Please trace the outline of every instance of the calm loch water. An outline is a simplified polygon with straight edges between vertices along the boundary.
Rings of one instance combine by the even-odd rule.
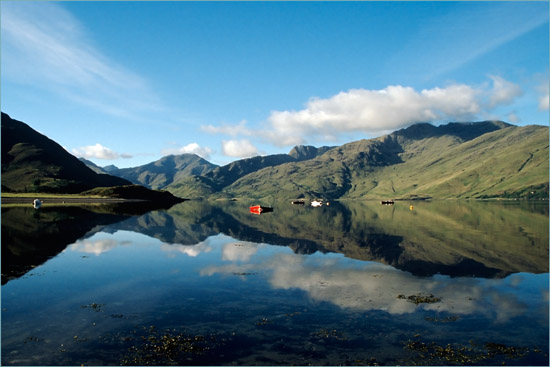
[[[336,202],[318,209],[281,202],[271,204],[275,211],[260,215],[251,214],[245,201],[217,203],[190,201],[168,209],[143,213],[137,208],[96,206],[76,207],[2,207],[2,365],[478,365],[548,365],[549,322],[548,275],[548,203],[421,202],[385,206],[371,202],[358,203]]]

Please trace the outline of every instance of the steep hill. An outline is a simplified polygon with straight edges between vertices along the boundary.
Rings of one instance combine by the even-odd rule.
[[[181,197],[204,197],[219,193],[227,187],[239,179],[247,175],[268,167],[273,167],[292,162],[298,162],[312,159],[323,154],[334,147],[317,147],[300,145],[293,148],[289,154],[278,154],[266,156],[259,156],[238,160],[227,165],[216,168],[204,175],[191,176],[175,181],[166,187],[167,190]]]
[[[108,175],[95,173],[77,158],[69,153],[57,143],[34,130],[26,124],[20,121],[12,119],[9,115],[2,113],[1,117],[2,191],[31,192],[78,193],[85,190],[101,186],[107,187],[130,184],[130,182],[121,178]]]
[[[107,169],[110,174],[121,177],[135,184],[140,184],[152,189],[162,189],[171,184],[184,178],[191,176],[202,176],[208,173],[217,167],[217,166],[194,154],[183,154],[181,155],[169,155],[148,164],[136,167],[119,169],[113,166]]]
[[[260,170],[243,177],[224,189],[220,194],[229,197],[250,196],[258,198],[290,198],[302,196],[310,197],[379,199],[384,198],[404,199],[425,198],[477,198],[500,197],[548,197],[548,127],[540,126],[519,127],[500,122],[486,121],[477,123],[453,123],[437,127],[429,124],[419,124],[376,139],[362,140],[331,149],[324,154],[313,159],[301,162],[293,162]]]
[[[82,162],[89,168],[93,171],[100,174],[110,174],[104,168],[97,165],[91,161],[88,160],[84,158],[80,157],[81,158],[77,158]]]
[[[335,147],[324,146],[319,148],[312,146],[299,145],[294,147],[289,153],[289,155],[299,161],[302,161],[312,159],[318,156]]]

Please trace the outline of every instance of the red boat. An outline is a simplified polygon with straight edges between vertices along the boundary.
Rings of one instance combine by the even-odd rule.
[[[259,205],[255,205],[250,207],[250,212],[256,214],[260,214],[265,212],[269,212],[273,211],[273,208]]]

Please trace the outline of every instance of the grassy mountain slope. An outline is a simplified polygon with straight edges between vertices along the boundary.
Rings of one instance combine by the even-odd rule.
[[[191,176],[176,180],[165,189],[181,197],[204,197],[214,195],[219,195],[227,187],[246,175],[256,172],[265,168],[279,166],[287,163],[304,161],[312,159],[323,154],[333,148],[325,146],[318,148],[311,146],[300,145],[295,147],[287,154],[278,154],[266,156],[258,156],[236,161],[224,166],[216,168],[202,176]]]
[[[217,166],[194,154],[183,154],[181,155],[172,155],[166,156],[154,162],[137,167],[111,170],[110,173],[128,180],[136,184],[140,184],[153,189],[162,189],[175,182],[193,175],[200,176],[204,175],[216,168]]]
[[[242,177],[266,167],[274,167],[289,162],[297,161],[296,159],[286,154],[277,154],[266,156],[258,156],[246,159],[236,161],[222,167],[218,167],[201,177],[188,177],[169,185],[166,189],[175,195],[182,197],[202,197],[212,195],[220,192],[225,188]]]
[[[516,194],[521,196],[524,190],[548,192],[548,128],[540,126],[527,126],[525,127],[509,127],[482,135],[474,139],[458,144],[450,144],[446,147],[442,146],[440,140],[427,142],[421,146],[408,147],[407,151],[411,152],[405,163],[386,169],[377,176],[377,186],[365,194],[395,197],[409,197],[468,198],[499,197]],[[422,149],[431,144],[431,149]]]
[[[299,145],[293,148],[289,153],[289,155],[299,161],[307,160],[312,159],[318,156],[335,147],[324,146],[319,148],[313,146]]]
[[[354,142],[329,150],[324,154],[308,161],[290,163],[263,169],[245,176],[224,189],[222,194],[228,196],[241,196],[285,198],[304,196],[311,197],[380,199],[385,198],[467,198],[548,196],[548,127],[538,126],[516,127],[503,122],[487,122],[460,124],[455,123],[437,127],[427,124],[415,125],[379,138]]]
[[[131,184],[127,180],[109,175],[95,173],[77,158],[69,153],[57,143],[34,130],[25,123],[12,119],[8,114],[1,113],[2,191],[31,192],[77,193],[95,187],[102,186],[106,187]]]

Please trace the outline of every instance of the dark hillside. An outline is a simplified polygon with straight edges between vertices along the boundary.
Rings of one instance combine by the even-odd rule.
[[[127,180],[109,175],[95,173],[76,157],[69,153],[57,143],[34,130],[26,124],[20,121],[12,119],[9,115],[1,113],[2,186],[14,192],[37,192],[76,193],[98,186],[114,186],[131,184]]]

